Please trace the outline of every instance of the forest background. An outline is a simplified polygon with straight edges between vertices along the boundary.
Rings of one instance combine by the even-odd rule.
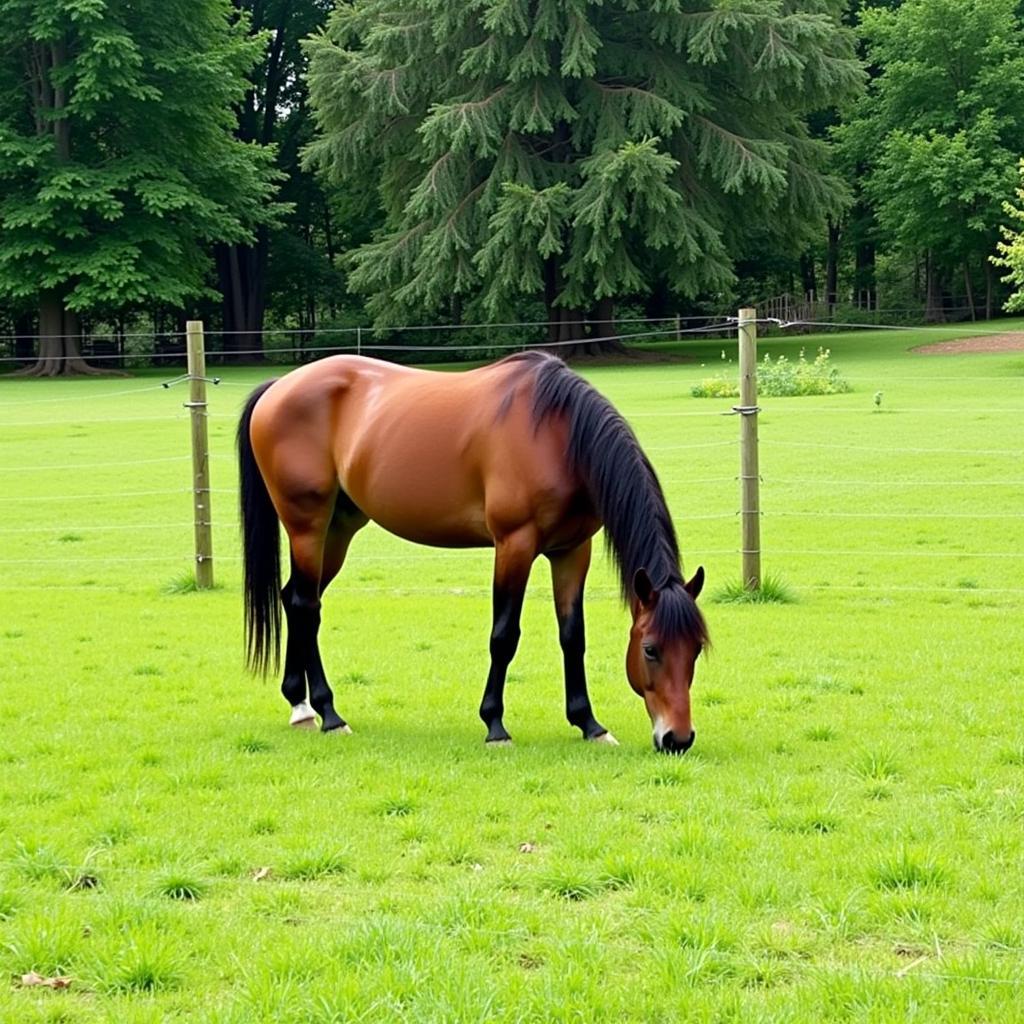
[[[538,326],[461,334],[495,343],[558,341],[585,352],[601,349],[638,318],[686,321],[754,305],[799,319],[902,323],[989,318],[1014,305],[1022,261],[1012,227],[1024,141],[1024,6],[1012,0],[809,0],[666,0],[640,5],[627,0],[489,0],[458,6],[439,0],[162,0],[0,0],[0,353],[36,375],[91,371],[85,356],[179,352],[185,319],[204,319],[217,358],[258,362],[279,347],[317,342],[318,332],[358,326],[398,339],[404,326],[528,323]],[[452,345],[452,332],[418,334],[419,344]]]

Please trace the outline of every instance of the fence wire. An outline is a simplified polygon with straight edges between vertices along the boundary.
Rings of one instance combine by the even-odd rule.
[[[1024,512],[988,508],[977,511],[873,508],[852,510],[800,507],[771,498],[792,487],[899,489],[905,494],[914,489],[997,488],[1024,488],[1024,479],[869,479],[840,476],[778,476],[761,473],[769,501],[761,513],[762,523],[833,520],[876,522],[916,520],[957,523],[974,520],[1011,523],[1024,517]],[[68,486],[68,471],[115,470],[137,479],[149,467],[187,463],[192,456],[182,454],[139,459],[114,458],[98,460],[33,463],[20,466],[0,465],[0,474],[8,474],[8,493],[0,495],[0,506],[40,507],[57,503],[88,504],[99,508],[192,494],[188,487],[131,489],[103,491]],[[9,409],[16,417],[0,421],[0,430],[28,427],[58,433],[79,425],[110,425],[118,430],[131,429],[131,425],[180,422],[187,416],[178,408],[149,415],[89,416],[62,421],[51,416],[36,420],[19,419],[16,410],[30,407],[113,400],[166,390],[163,383],[69,396],[0,402],[0,414]],[[1024,557],[1024,553],[1014,550],[942,551],[874,546],[874,535],[866,549],[775,545],[769,540],[764,546],[764,557],[865,559],[894,558],[911,560],[986,559],[1011,561]],[[806,450],[809,454],[848,451],[876,456],[907,455],[950,455],[990,459],[1020,459],[1024,449],[842,444],[819,440],[785,440],[764,431],[760,445],[768,452],[774,447]],[[49,523],[0,527],[0,534],[13,540],[55,533],[80,535],[115,534],[150,536],[161,531],[191,530],[195,522],[80,522],[58,518]],[[44,556],[0,559],[0,565],[58,567],[81,565],[194,564],[194,560],[184,552],[154,555],[122,552],[110,557]],[[469,552],[383,554],[356,550],[350,558],[350,565],[411,561],[419,563],[471,557]],[[708,524],[714,529],[741,515],[734,501],[727,500],[718,507],[675,516],[673,521],[684,530],[687,524]],[[722,420],[723,410],[647,409],[628,412],[628,419],[641,422],[693,419]],[[738,448],[738,438],[716,439],[644,445],[650,453],[699,453]],[[11,474],[50,473],[60,482],[61,493],[20,495],[10,493]],[[671,327],[636,334],[639,338],[669,335],[700,336],[733,328],[736,318],[705,318],[702,327]],[[861,591],[903,593],[935,592],[946,588],[895,584],[874,587],[850,586],[795,585],[796,591]],[[737,485],[737,474],[682,476],[669,472],[661,479],[671,488],[713,485]],[[358,588],[365,593],[420,593],[460,595],[477,592],[472,588],[441,587],[411,588],[400,585]],[[955,407],[940,410],[949,416],[984,415],[1019,417],[1024,408],[1016,406]],[[739,556],[742,547],[706,547],[691,553],[691,558]],[[818,414],[863,414],[863,410],[831,407],[819,403],[801,406],[802,411]],[[226,510],[223,517],[230,527],[214,522],[218,538],[237,538],[237,528]],[[972,587],[963,593],[1017,594],[1024,591],[1014,587]],[[236,456],[217,449],[209,454],[211,461],[234,464]],[[799,327],[861,327],[865,326],[800,320]],[[925,406],[900,407],[901,414],[934,414],[936,409]],[[209,419],[235,421],[237,411],[211,411]],[[211,494],[230,495],[232,507],[238,495],[234,488],[208,488]],[[436,346],[386,346],[388,350],[436,351]],[[666,388],[692,381],[664,375],[659,383]],[[231,564],[238,562],[237,554],[215,554],[215,562]],[[929,375],[907,378],[918,383],[955,379]],[[223,380],[224,387],[252,389],[254,383]],[[870,325],[874,328],[897,330],[921,330],[900,325]],[[480,325],[450,325],[447,329],[467,330]],[[1000,377],[971,377],[980,381],[1002,381]],[[671,322],[660,320],[634,320],[638,324]],[[787,329],[797,324],[770,322],[775,326]],[[0,589],[18,589],[17,585],[6,582]],[[338,334],[353,333],[356,329],[337,329]],[[84,444],[95,444],[95,438],[83,437]],[[660,398],[671,401],[675,396],[667,392]],[[536,324],[512,324],[503,326],[540,326]],[[402,330],[428,330],[424,326]],[[949,326],[934,328],[949,332]],[[342,350],[325,347],[322,351]]]

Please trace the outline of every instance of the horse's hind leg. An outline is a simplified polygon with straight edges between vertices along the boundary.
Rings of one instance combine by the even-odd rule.
[[[290,723],[295,728],[316,728],[316,714],[307,699],[306,666],[306,652],[308,641],[308,628],[304,620],[309,613],[298,596],[300,588],[295,584],[300,575],[293,557],[291,574],[288,581],[282,590],[282,602],[287,623],[284,670],[281,692],[292,708]],[[320,612],[318,606],[314,613],[318,617]]]
[[[343,497],[337,502],[326,530],[322,527],[322,517],[314,517],[301,526],[287,522],[291,546],[291,576],[281,593],[288,626],[284,676],[282,692],[293,708],[291,724],[301,727],[315,724],[314,714],[320,715],[323,732],[349,729],[334,707],[333,695],[324,670],[318,644],[322,592],[341,567],[352,536],[367,520],[344,503],[348,500]]]
[[[549,555],[560,644],[562,650],[565,678],[566,716],[571,725],[580,728],[585,739],[615,744],[615,740],[594,716],[588,692],[584,665],[585,639],[583,604],[583,589],[591,558],[591,543],[589,539],[574,549]]]
[[[311,549],[319,545],[320,551],[316,563],[322,562],[323,544],[315,545],[314,539],[292,536],[291,576],[282,590],[282,600],[287,623],[287,636],[284,678],[280,689],[292,707],[291,724],[297,727],[315,727],[315,715],[320,714],[324,731],[347,727],[334,709],[333,697],[324,672],[318,646],[318,636],[321,614],[319,567],[312,569]]]

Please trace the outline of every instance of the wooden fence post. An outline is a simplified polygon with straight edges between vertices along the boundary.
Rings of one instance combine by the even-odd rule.
[[[187,349],[187,368],[189,383],[189,400],[186,405],[190,412],[191,428],[191,446],[193,477],[193,494],[196,584],[199,589],[209,589],[213,587],[212,523],[207,418],[206,375],[203,321],[188,321],[186,325]]]
[[[757,398],[756,310],[752,308],[739,309],[738,320],[739,369],[740,377],[740,404],[734,408],[740,418],[741,460],[741,474],[742,573],[744,588],[753,591],[759,590],[761,585],[761,572]]]

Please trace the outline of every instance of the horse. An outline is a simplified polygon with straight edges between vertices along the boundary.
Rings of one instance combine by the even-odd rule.
[[[491,745],[511,742],[503,722],[505,678],[519,641],[521,608],[531,566],[541,554],[549,561],[564,670],[566,718],[587,740],[617,744],[593,713],[585,674],[584,585],[591,561],[592,538],[603,525],[631,622],[626,658],[627,681],[647,706],[655,750],[682,754],[694,743],[690,696],[696,660],[709,641],[706,623],[695,602],[705,581],[702,567],[688,581],[683,577],[676,534],[657,475],[627,422],[599,392],[552,354],[531,349],[465,372],[427,371],[360,356],[329,356],[257,386],[244,405],[237,432],[244,567],[246,665],[263,675],[279,666],[283,608],[287,631],[281,691],[291,706],[292,726],[351,732],[336,710],[318,646],[322,594],[343,566],[353,536],[371,520],[402,539],[443,548],[494,547],[490,665],[479,710]],[[290,577],[281,589],[279,524],[283,524],[290,545]]]

